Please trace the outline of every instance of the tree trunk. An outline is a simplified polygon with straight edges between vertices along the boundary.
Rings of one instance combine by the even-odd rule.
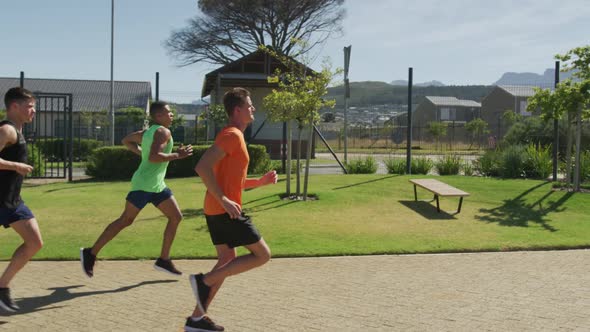
[[[578,108],[576,118],[576,144],[575,159],[574,182],[574,191],[579,193],[580,189],[580,176],[581,148],[581,144],[582,122],[582,104]]]
[[[291,121],[287,121],[287,144],[286,151],[287,155],[286,176],[286,193],[287,197],[290,197],[291,193],[291,164],[292,156],[291,158],[292,152],[292,126]]]
[[[296,180],[297,178],[296,187],[296,193],[298,199],[301,193],[300,183],[301,163],[301,156],[302,140],[301,142],[302,129],[303,129],[301,124],[299,124],[298,127],[298,147],[297,154],[296,175]]]
[[[304,187],[303,200],[306,201],[307,199],[308,180],[309,176],[309,169],[311,156],[312,142],[314,132],[313,129],[313,121],[310,121],[310,125],[307,145],[306,158],[306,166],[305,170]]]

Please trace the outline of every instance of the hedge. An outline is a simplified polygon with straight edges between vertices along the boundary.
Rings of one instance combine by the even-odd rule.
[[[140,157],[127,149],[123,146],[116,146],[114,147],[102,147],[94,150],[89,159],[87,165],[86,173],[91,176],[101,179],[109,180],[122,179],[130,179],[140,163]],[[180,177],[188,177],[196,175],[194,168],[198,161],[209,146],[200,145],[198,146],[193,146],[193,155],[187,158],[173,161],[169,163],[166,176],[169,178]],[[265,147],[261,145],[249,145],[248,150],[250,157],[250,162],[248,170],[248,174],[260,174],[264,172],[270,163],[270,159]]]
[[[27,144],[27,164],[33,166],[33,171],[27,175],[29,176],[36,177],[41,177],[45,176],[45,157],[39,147],[35,145],[31,144]]]
[[[40,139],[35,143],[41,150],[44,155],[50,160],[62,160],[64,155],[64,139],[60,138],[50,138],[46,139]],[[94,149],[100,147],[104,144],[100,141],[92,139],[74,139],[73,144],[73,152],[74,160],[86,161]],[[66,154],[66,160],[68,157]]]

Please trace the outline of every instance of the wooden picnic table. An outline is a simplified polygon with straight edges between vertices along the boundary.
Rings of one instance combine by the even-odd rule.
[[[417,186],[418,186],[433,193],[436,201],[437,206],[437,210],[440,214],[439,196],[444,197],[460,197],[457,213],[460,213],[464,196],[469,196],[469,193],[466,192],[454,187],[435,179],[410,179],[409,182],[413,183],[414,187],[414,191],[415,201],[418,201],[417,194]]]

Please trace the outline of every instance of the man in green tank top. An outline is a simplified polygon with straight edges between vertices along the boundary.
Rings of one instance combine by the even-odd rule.
[[[106,228],[91,248],[80,248],[80,257],[84,273],[89,277],[93,277],[93,270],[96,257],[100,250],[122,230],[131,225],[139,213],[148,203],[152,203],[169,219],[165,230],[161,253],[154,265],[155,269],[175,275],[183,274],[176,269],[170,258],[170,249],[182,216],[180,209],[170,189],[166,187],[164,180],[169,161],[185,158],[192,155],[192,146],[181,146],[176,153],[172,153],[173,141],[169,128],[173,119],[173,114],[166,103],[158,101],[152,103],[150,107],[150,116],[154,124],[148,129],[135,132],[125,137],[122,142],[128,149],[141,157],[140,165],[132,177],[131,190],[127,195],[125,208],[121,216],[110,224]]]

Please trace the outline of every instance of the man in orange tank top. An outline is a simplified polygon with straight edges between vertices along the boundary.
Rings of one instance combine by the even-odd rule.
[[[249,91],[242,88],[233,88],[224,95],[223,102],[230,122],[217,136],[214,143],[201,158],[195,168],[207,188],[204,206],[205,215],[211,238],[218,255],[218,262],[209,273],[188,276],[197,301],[197,305],[191,317],[187,318],[185,331],[223,331],[223,327],[216,324],[205,315],[208,307],[226,277],[244,272],[269,262],[271,256],[270,249],[253,224],[250,217],[242,213],[242,190],[277,183],[277,175],[274,170],[257,179],[247,179],[247,172],[249,158],[243,132],[254,119],[255,108],[252,104]],[[250,253],[236,258],[235,247],[244,246]]]

